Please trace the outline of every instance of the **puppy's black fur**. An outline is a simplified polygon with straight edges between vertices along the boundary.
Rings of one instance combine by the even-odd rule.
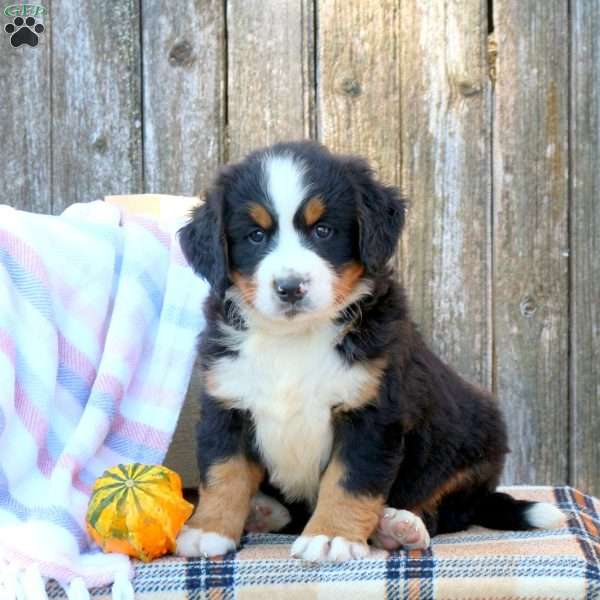
[[[422,516],[431,534],[460,530],[473,523],[501,529],[531,529],[527,514],[532,504],[495,492],[508,448],[504,422],[497,404],[487,393],[467,383],[429,349],[410,318],[405,295],[388,260],[393,256],[404,221],[405,206],[397,191],[377,182],[367,164],[359,158],[334,156],[318,144],[304,142],[275,146],[270,152],[292,152],[307,164],[307,172],[327,204],[327,219],[339,233],[334,243],[324,244],[306,232],[306,243],[337,270],[351,261],[363,266],[363,278],[372,282],[372,292],[334,318],[348,329],[335,349],[348,365],[381,358],[386,365],[375,398],[355,410],[333,412],[334,444],[332,453],[346,469],[342,484],[348,493],[358,496],[383,496],[389,506],[415,511]],[[268,251],[275,236],[265,227],[266,240],[257,246],[247,241],[248,215],[242,208],[248,200],[260,198],[269,207],[260,184],[260,160],[266,151],[260,151],[221,172],[204,205],[196,210],[190,223],[181,232],[181,246],[191,266],[214,286],[206,307],[207,328],[199,348],[207,371],[218,357],[237,352],[222,340],[222,323],[242,330],[246,326],[234,303],[223,294],[233,283],[232,272],[250,277]],[[255,442],[251,414],[231,407],[205,392],[201,400],[202,418],[198,428],[198,458],[202,482],[206,482],[211,466],[239,454],[259,464],[263,463]],[[305,502],[288,503],[294,519],[286,531],[300,531],[311,511]],[[269,481],[268,473],[262,488],[287,501]]]

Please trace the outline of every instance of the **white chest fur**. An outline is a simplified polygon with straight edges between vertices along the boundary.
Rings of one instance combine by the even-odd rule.
[[[254,421],[257,445],[272,479],[289,499],[315,501],[321,472],[328,462],[332,448],[333,436],[331,412],[333,407],[340,405],[348,409],[355,408],[364,402],[365,390],[372,386],[374,375],[372,368],[362,364],[348,366],[334,349],[340,330],[330,322],[311,332],[276,335],[259,331],[229,331],[231,346],[238,350],[240,356],[219,358],[210,370],[209,392],[236,408],[249,410]]]

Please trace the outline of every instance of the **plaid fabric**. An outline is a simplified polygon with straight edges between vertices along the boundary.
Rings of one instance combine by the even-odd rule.
[[[138,600],[256,600],[260,599],[307,600],[359,600],[383,598],[409,600],[441,599],[446,600],[521,599],[534,600],[600,599],[600,501],[569,487],[514,487],[506,490],[520,498],[553,502],[563,510],[567,518],[564,528],[552,530],[524,532],[500,532],[474,527],[465,532],[436,536],[429,551],[394,552],[386,558],[378,554],[368,559],[338,564],[327,563],[311,564],[289,558],[289,547],[294,537],[258,534],[245,536],[241,550],[219,561],[189,560],[170,557],[147,564],[136,563],[135,591]],[[110,591],[97,589],[91,597],[109,600]],[[49,587],[49,598],[63,598],[59,587]]]

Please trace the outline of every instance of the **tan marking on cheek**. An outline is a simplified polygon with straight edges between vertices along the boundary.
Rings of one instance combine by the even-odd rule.
[[[270,214],[266,208],[258,203],[253,202],[249,204],[249,215],[254,221],[259,226],[264,229],[268,229],[272,226],[273,222],[272,218]]]
[[[303,535],[326,535],[332,537],[341,536],[350,541],[365,543],[377,527],[384,504],[384,496],[375,496],[353,494],[345,490],[341,484],[345,474],[345,467],[334,457],[326,470],[321,480],[316,508],[314,513],[304,530]]]
[[[342,268],[334,283],[334,295],[337,303],[342,304],[355,287],[364,272],[364,268],[360,263],[352,262]]]
[[[324,214],[325,210],[325,205],[323,201],[320,197],[314,197],[309,200],[306,205],[304,209],[304,217],[307,225],[311,226],[318,222]]]
[[[248,277],[243,275],[238,272],[233,272],[231,277],[234,284],[240,291],[243,300],[249,305],[253,306],[256,298],[256,292],[257,284],[253,277]]]
[[[256,492],[264,476],[264,469],[260,466],[241,456],[234,456],[225,461],[212,465],[209,470],[206,484],[202,484],[199,489],[199,504],[194,514],[187,523],[188,526],[201,529],[208,532],[214,532],[239,542],[247,518],[250,510],[250,501]]]

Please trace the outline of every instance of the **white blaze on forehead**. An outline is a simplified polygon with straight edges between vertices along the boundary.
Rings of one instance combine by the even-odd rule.
[[[294,216],[309,190],[304,181],[304,175],[306,168],[300,160],[289,154],[283,155],[267,155],[263,161],[268,196],[274,207],[281,227],[288,225],[292,226]]]

